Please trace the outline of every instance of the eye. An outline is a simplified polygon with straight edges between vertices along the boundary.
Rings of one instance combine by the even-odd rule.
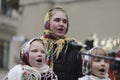
[[[67,20],[65,19],[63,19],[63,23],[67,23]]]
[[[94,61],[96,62],[100,62],[101,59],[97,58],[95,58]]]
[[[43,50],[41,50],[41,53],[45,54],[47,53]]]
[[[36,49],[34,49],[29,52],[38,52],[38,50]]]
[[[59,22],[62,20],[59,18],[55,18],[55,20],[53,21]]]
[[[110,63],[110,61],[109,60],[105,60],[105,63]]]

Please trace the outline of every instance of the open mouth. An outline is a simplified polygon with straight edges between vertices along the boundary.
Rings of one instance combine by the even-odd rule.
[[[42,62],[42,59],[37,59],[36,61],[38,62]]]
[[[63,31],[63,29],[61,28],[57,29],[60,31]]]
[[[105,69],[99,69],[100,72],[105,72]]]

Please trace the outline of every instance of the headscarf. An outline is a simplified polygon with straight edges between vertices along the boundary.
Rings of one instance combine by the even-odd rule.
[[[45,64],[44,66],[40,68],[33,67],[27,66],[29,65],[24,65],[23,67],[24,71],[23,71],[21,76],[22,80],[58,80],[57,76],[53,71],[53,70],[49,68],[49,66]]]
[[[66,34],[67,32],[69,27],[69,23],[68,16],[66,12],[63,8],[57,7],[50,9],[46,14],[44,18],[44,26],[46,30],[50,30],[50,19],[55,13],[54,12],[60,11],[65,13],[65,14],[67,18],[67,27]]]
[[[53,67],[53,61],[59,57],[59,54],[62,50],[65,45],[66,47],[67,48],[63,51],[66,51],[68,47],[68,45],[67,45],[69,41],[74,40],[75,42],[75,39],[71,38],[70,38],[66,35],[68,31],[69,24],[67,21],[67,29],[65,35],[64,35],[60,37],[56,36],[55,34],[51,32],[50,27],[50,22],[49,24],[51,16],[53,16],[55,11],[58,12],[56,11],[61,11],[65,13],[67,17],[68,20],[68,18],[67,13],[63,9],[59,7],[55,7],[55,8],[50,9],[45,16],[44,21],[44,28],[45,26],[44,35],[40,38],[44,41],[46,48],[47,46],[47,52],[48,50],[47,57],[47,64],[49,64],[52,69]]]
[[[24,43],[22,47],[21,46],[20,57],[23,65],[24,64],[29,65],[30,67],[29,60],[29,49],[32,42],[36,40],[40,40],[43,45],[44,45],[43,41],[38,37],[34,37],[36,38],[33,38],[30,40]],[[46,49],[46,48],[45,47],[45,49]]]

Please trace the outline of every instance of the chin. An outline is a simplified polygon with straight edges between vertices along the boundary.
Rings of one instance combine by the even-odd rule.
[[[61,37],[65,34],[57,34],[57,36]]]
[[[100,76],[101,79],[106,77],[104,76]]]

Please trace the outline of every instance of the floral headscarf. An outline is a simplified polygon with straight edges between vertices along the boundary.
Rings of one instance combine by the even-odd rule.
[[[49,21],[50,23],[50,18],[58,11],[64,12],[67,18],[67,28],[66,33],[67,33],[69,25],[68,16],[65,10],[59,7],[55,7],[55,8],[50,9],[47,13],[44,18],[44,25],[45,29],[50,30],[50,25]]]
[[[29,51],[30,45],[33,41],[38,40],[40,40],[43,45],[44,45],[43,41],[38,37],[34,37],[36,38],[33,38],[30,40],[24,43],[22,47],[21,48],[20,56],[22,63],[30,66],[29,61]]]
[[[47,54],[47,64],[49,64],[52,69],[53,67],[53,61],[59,57],[59,54],[62,50],[65,45],[66,47],[67,48],[63,51],[66,51],[68,47],[68,42],[72,40],[76,41],[74,40],[76,39],[70,38],[66,35],[66,34],[68,31],[69,24],[67,21],[67,28],[65,35],[64,35],[60,37],[56,36],[55,34],[51,32],[50,27],[50,22],[49,24],[51,16],[52,16],[56,13],[54,12],[60,11],[64,12],[66,15],[68,20],[68,18],[67,13],[62,8],[58,7],[54,8],[53,8],[49,10],[45,16],[44,21],[44,28],[45,26],[44,35],[40,38],[42,39],[44,43],[47,48],[48,53]]]

